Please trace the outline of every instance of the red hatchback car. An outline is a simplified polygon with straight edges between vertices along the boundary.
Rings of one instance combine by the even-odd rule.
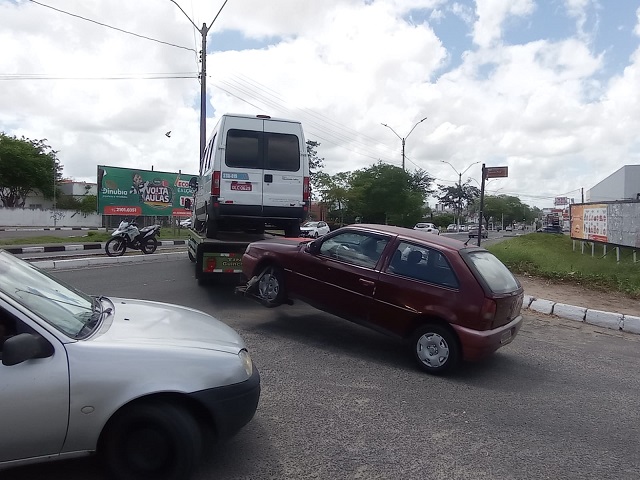
[[[302,243],[285,239],[264,240],[249,244],[242,260],[244,274],[250,281],[240,291],[253,296],[266,306],[277,306],[298,298],[319,309],[389,334],[410,340],[411,353],[421,369],[434,374],[441,374],[453,369],[460,360],[477,360],[487,356],[514,339],[522,323],[523,288],[507,268],[487,250],[445,237],[394,226],[358,224],[341,228],[315,241]]]

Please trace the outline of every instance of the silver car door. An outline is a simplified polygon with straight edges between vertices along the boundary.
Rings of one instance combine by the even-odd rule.
[[[31,359],[17,365],[9,366],[0,363],[0,462],[56,454],[61,451],[67,431],[69,404],[69,380],[67,355],[64,346],[55,337],[26,317],[22,313],[0,300],[0,315],[4,323],[10,325],[5,336],[10,336],[22,333],[33,333],[42,337],[42,341],[51,346],[52,354],[44,358]]]

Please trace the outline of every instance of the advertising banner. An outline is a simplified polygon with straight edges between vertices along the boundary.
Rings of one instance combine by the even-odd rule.
[[[570,204],[571,238],[575,239],[600,242],[619,246],[640,247],[640,202],[605,202],[590,204]]]
[[[98,166],[97,184],[98,196],[98,212],[105,215],[140,216],[167,216],[190,217],[192,212],[187,207],[193,196],[193,192],[189,185],[189,181],[194,175],[152,171],[106,166]]]

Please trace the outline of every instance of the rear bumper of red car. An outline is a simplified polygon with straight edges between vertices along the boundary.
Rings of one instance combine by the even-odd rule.
[[[456,325],[451,325],[457,333],[461,343],[463,359],[469,361],[479,360],[490,355],[503,346],[511,342],[517,334],[523,322],[523,317],[520,315],[509,323],[505,325],[492,330],[480,331],[467,328]]]

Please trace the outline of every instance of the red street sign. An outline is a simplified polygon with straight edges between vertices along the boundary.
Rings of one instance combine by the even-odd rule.
[[[502,167],[485,167],[484,172],[485,170],[485,178],[497,178],[508,177],[508,168],[509,167],[506,166]]]

